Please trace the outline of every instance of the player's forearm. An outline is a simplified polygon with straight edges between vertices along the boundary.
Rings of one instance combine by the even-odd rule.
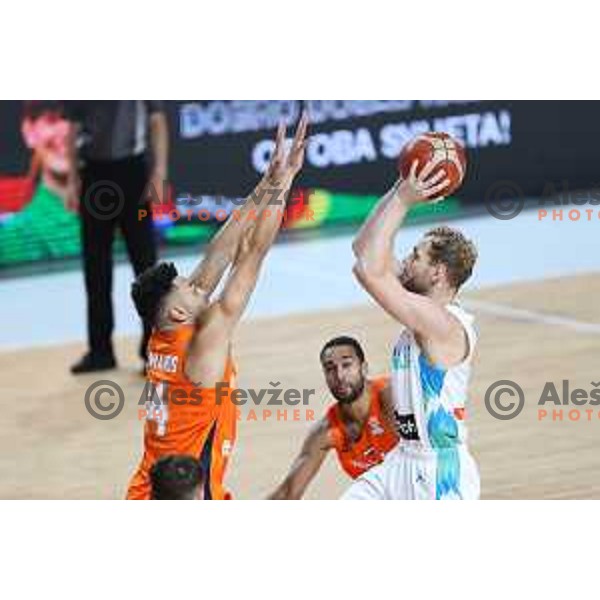
[[[155,176],[159,176],[164,182],[168,177],[168,158],[169,144],[167,120],[163,113],[157,113],[151,116],[150,123],[150,140],[153,157],[153,167]]]
[[[256,213],[254,221],[253,230],[248,232],[247,238],[249,239],[248,250],[264,257],[273,243],[279,231],[284,217],[286,202],[292,183],[292,179],[279,184],[275,192],[273,192],[273,185],[266,182],[261,182],[260,186],[265,192],[259,204],[259,209]],[[275,199],[275,204],[271,205],[272,199]]]
[[[305,147],[305,139],[308,123],[308,113],[303,112],[289,152],[284,152],[285,127],[282,122],[278,128],[274,151],[265,175],[257,188],[260,199],[260,208],[257,215],[257,222],[249,237],[249,251],[252,255],[253,261],[260,265],[262,259],[272,244],[279,230],[284,217],[287,199],[290,190],[294,179],[299,172],[303,162]],[[243,258],[245,252],[240,252],[238,256]]]
[[[252,230],[273,197],[269,183],[263,180],[255,187],[253,191],[245,200],[241,208],[234,210],[226,222],[214,236],[207,249],[203,260],[191,275],[191,280],[210,294],[215,289],[223,275],[239,253],[240,243],[243,236],[252,235]]]
[[[284,481],[270,497],[272,499],[298,500],[302,498],[308,487],[319,471],[328,451],[331,447],[329,440],[329,424],[324,418],[311,431],[305,441],[301,452],[294,462]]]
[[[263,255],[267,252],[272,245],[280,229],[283,219],[285,206],[270,207],[265,204],[257,216],[257,221],[250,239],[250,247],[255,251]]]
[[[245,200],[241,207],[232,213],[225,224],[214,238],[211,244],[220,252],[228,251],[232,259],[237,253],[237,247],[243,234],[248,234],[256,225],[263,212],[274,202],[279,206],[285,202],[278,199],[282,197],[279,190],[275,190],[273,185],[263,178]]]
[[[241,213],[230,215],[227,221],[215,235],[206,250],[204,258],[191,275],[191,280],[209,293],[213,291],[238,252],[239,241],[246,227],[246,222]],[[245,205],[242,210],[246,209]]]
[[[404,220],[410,206],[397,195],[397,186],[395,185],[390,191],[383,196],[374,208],[372,212],[359,231],[353,242],[353,250],[360,268],[375,274],[380,274],[393,265],[393,243],[398,229]]]
[[[277,488],[277,490],[268,496],[267,499],[272,500],[287,500],[294,499],[290,495],[290,487],[285,481],[282,485]]]
[[[305,479],[301,481],[299,477],[293,475],[287,478],[267,499],[274,500],[300,500],[303,496],[312,478]]]

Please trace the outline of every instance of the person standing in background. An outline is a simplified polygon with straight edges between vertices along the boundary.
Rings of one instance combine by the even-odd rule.
[[[67,117],[72,124],[66,141],[70,167],[66,193],[66,206],[72,210],[78,210],[81,217],[82,250],[87,306],[88,352],[70,368],[73,375],[115,368],[116,363],[112,342],[114,323],[112,300],[112,247],[116,227],[122,231],[129,259],[137,276],[156,263],[157,255],[152,218],[139,219],[138,211],[145,208],[150,216],[150,202],[163,202],[165,183],[168,176],[168,127],[162,101],[70,101],[65,104]],[[146,347],[150,334],[150,324],[144,323],[144,331],[139,351],[142,360],[146,359]]]

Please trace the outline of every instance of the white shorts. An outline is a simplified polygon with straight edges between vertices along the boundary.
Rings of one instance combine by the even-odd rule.
[[[408,444],[401,443],[389,453],[381,464],[372,468],[356,480],[342,496],[341,500],[448,500],[452,499],[475,500],[480,498],[480,480],[477,466],[473,458],[465,447],[459,447],[450,454],[443,451],[416,449]]]

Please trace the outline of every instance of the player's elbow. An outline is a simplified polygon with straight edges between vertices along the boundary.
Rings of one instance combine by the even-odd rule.
[[[364,284],[365,272],[364,268],[363,268],[359,262],[356,262],[353,267],[352,272],[355,277],[358,281],[359,283]]]
[[[358,259],[353,266],[353,273],[360,284],[366,287],[370,287],[376,284],[379,279],[383,274],[383,272],[375,267],[367,261]]]
[[[362,236],[358,235],[359,236],[355,237],[352,243],[352,249],[353,253],[357,260],[364,260],[367,250],[367,245],[365,241]]]

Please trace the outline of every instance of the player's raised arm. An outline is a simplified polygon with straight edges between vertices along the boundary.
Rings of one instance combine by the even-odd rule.
[[[279,486],[268,498],[274,500],[297,500],[302,498],[308,486],[319,470],[331,446],[328,434],[328,421],[324,418],[312,428],[304,442],[300,453],[293,463],[287,476]]]
[[[232,212],[226,222],[214,236],[207,248],[203,258],[190,277],[190,281],[202,289],[209,295],[215,290],[224,274],[239,253],[242,237],[250,235],[256,225],[258,216],[273,198],[274,186],[273,172],[276,167],[276,161],[280,158],[285,141],[284,136],[286,130],[280,125],[272,158],[265,174],[249,196],[245,200],[241,208]],[[253,219],[251,210],[256,212]],[[285,207],[281,205],[282,212]]]
[[[445,342],[451,337],[462,336],[462,328],[455,318],[439,304],[427,296],[407,289],[401,277],[401,266],[396,262],[393,255],[393,244],[396,233],[412,205],[435,196],[449,184],[441,169],[433,176],[434,166],[431,162],[424,166],[419,175],[415,174],[419,163],[415,161],[407,178],[398,182],[380,201],[355,238],[353,245],[356,260],[353,272],[366,291],[393,317],[421,337],[427,347],[428,343]],[[424,248],[416,247],[412,261],[426,260],[417,254],[425,252]],[[446,266],[440,263],[437,267],[440,277]]]
[[[409,177],[405,180],[399,180],[379,201],[355,237],[352,247],[359,266],[373,276],[381,275],[386,271],[395,271],[396,266],[393,256],[393,243],[397,232],[412,205],[435,196],[448,185],[448,180],[444,178],[444,173],[441,169],[434,175],[429,177],[436,165],[432,162],[428,163],[417,176],[418,161],[413,161]]]
[[[256,225],[250,235],[243,235],[236,259],[218,304],[224,316],[234,323],[240,318],[255,287],[261,265],[269,249],[275,240],[283,219],[283,205],[280,209],[272,210],[265,205],[258,216]],[[290,150],[287,154],[283,147],[285,128],[280,127],[269,182],[271,186],[279,191],[280,197],[286,198],[295,177],[302,167],[305,151],[308,117],[305,112],[301,118]]]

